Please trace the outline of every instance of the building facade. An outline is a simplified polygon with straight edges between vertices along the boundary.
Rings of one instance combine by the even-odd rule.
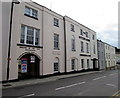
[[[90,29],[79,23],[72,19],[67,16],[64,17],[65,21],[65,26],[66,42],[66,60],[67,72],[76,71],[85,70],[94,69],[98,68],[97,62],[96,60],[98,59],[97,52],[97,44],[96,33]],[[94,34],[94,40],[92,37]]]
[[[98,48],[97,47],[98,53],[98,60],[99,70],[102,70],[106,68],[105,63],[105,46],[104,42],[100,41],[102,40],[97,40],[97,44]]]
[[[61,73],[68,72],[86,70],[94,70],[98,69],[98,66],[97,61],[98,63],[97,43],[96,32],[90,29],[70,18],[66,16],[62,16],[54,12],[49,9],[34,2],[20,2],[20,4],[16,5],[14,5],[12,21],[12,26],[11,31],[12,29],[11,38],[10,49],[8,48],[9,42],[9,33],[10,27],[9,23],[10,21],[11,3],[6,2],[8,3],[3,2],[2,5],[2,50],[3,55],[2,58],[2,80],[0,81],[5,81],[25,78],[34,77],[38,77],[46,75]],[[8,51],[10,51],[10,57],[8,58]],[[8,61],[9,59],[9,67],[8,65]]]
[[[116,58],[115,51],[115,47],[112,46],[106,43],[105,44],[105,59],[106,69],[111,69],[111,68],[116,66]]]

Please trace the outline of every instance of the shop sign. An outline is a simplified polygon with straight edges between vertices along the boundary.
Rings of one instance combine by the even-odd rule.
[[[21,71],[22,73],[26,73],[27,71],[27,58],[22,58],[21,61]]]

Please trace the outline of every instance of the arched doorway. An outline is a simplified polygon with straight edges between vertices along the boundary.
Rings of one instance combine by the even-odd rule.
[[[26,54],[22,55],[19,59],[18,70],[18,79],[23,79],[34,78],[39,77],[39,70],[40,64],[39,66],[40,62],[40,58],[39,58],[34,54],[32,54],[28,53],[30,54]]]

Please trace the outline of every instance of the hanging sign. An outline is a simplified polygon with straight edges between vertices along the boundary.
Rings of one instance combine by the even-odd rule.
[[[30,56],[30,61],[31,63],[35,63],[35,56]]]

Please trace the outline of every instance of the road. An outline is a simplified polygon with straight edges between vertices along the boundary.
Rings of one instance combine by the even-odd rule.
[[[113,96],[118,95],[118,93],[120,89],[118,87],[118,70],[109,70],[111,71],[106,71],[90,74],[79,76],[67,78],[45,83],[32,85],[33,86],[24,86],[12,88],[6,89],[3,90],[3,96],[16,96],[16,98],[21,98],[33,96]]]

